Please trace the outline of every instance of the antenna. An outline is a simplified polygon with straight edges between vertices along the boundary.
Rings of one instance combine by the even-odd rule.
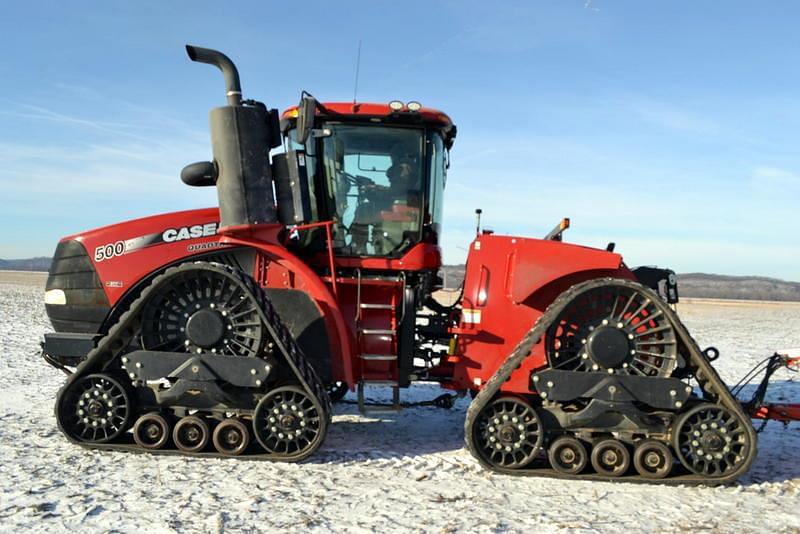
[[[355,107],[357,100],[357,95],[359,75],[361,48],[362,41],[360,39],[358,42],[357,58],[356,63],[355,76],[354,89],[353,106]]]

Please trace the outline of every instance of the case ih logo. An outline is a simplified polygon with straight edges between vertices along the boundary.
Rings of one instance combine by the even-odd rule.
[[[137,237],[123,241],[118,241],[98,246],[94,252],[94,261],[99,262],[147,247],[163,243],[169,243],[212,236],[217,233],[218,225],[217,221],[203,224],[167,229],[162,232]],[[203,249],[198,247],[189,251]],[[210,246],[206,248],[215,248]]]
[[[213,222],[202,225],[195,225],[188,227],[183,227],[175,229],[167,229],[162,234],[162,240],[165,242],[171,242],[189,239],[193,239],[215,235],[217,231],[217,223]]]

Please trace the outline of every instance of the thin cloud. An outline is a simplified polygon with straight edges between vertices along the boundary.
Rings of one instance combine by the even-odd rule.
[[[800,174],[792,171],[776,167],[764,166],[755,168],[752,173],[752,183],[757,188],[785,190],[784,188],[795,188],[800,187]]]
[[[711,119],[689,110],[672,104],[649,99],[639,98],[631,103],[629,108],[638,118],[647,123],[669,130],[705,135],[718,133],[720,129],[718,124]]]
[[[39,106],[28,104],[19,104],[20,107],[29,111],[29,113],[13,112],[9,112],[19,117],[50,121],[62,124],[75,125],[91,129],[96,131],[130,138],[145,142],[154,142],[150,138],[131,132],[133,126],[129,124],[111,123],[67,115]]]

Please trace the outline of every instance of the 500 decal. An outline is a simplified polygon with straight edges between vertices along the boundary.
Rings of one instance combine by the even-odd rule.
[[[203,238],[212,236],[217,233],[218,225],[217,221],[208,223],[167,229],[159,232],[129,239],[106,244],[97,247],[94,252],[94,262],[100,262],[144,248],[165,243],[171,243],[179,241]],[[190,244],[189,251],[200,250],[221,246],[217,243],[198,244],[194,249]],[[207,247],[200,247],[207,244]]]
[[[126,251],[126,243],[123,241],[118,241],[116,242],[100,246],[95,249],[94,256],[95,261],[98,262],[124,254]]]

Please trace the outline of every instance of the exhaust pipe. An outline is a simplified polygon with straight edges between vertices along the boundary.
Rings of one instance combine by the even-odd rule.
[[[221,232],[227,227],[237,227],[277,223],[277,218],[269,153],[269,149],[280,144],[280,132],[275,135],[271,126],[275,121],[272,112],[262,104],[251,102],[243,102],[238,71],[232,61],[225,55],[215,50],[187,45],[186,50],[190,60],[217,66],[223,74],[226,86],[227,105],[211,109],[209,116],[213,158],[213,162],[203,162],[189,166],[184,171],[184,180],[191,185],[216,185],[219,203]]]
[[[219,68],[222,72],[226,87],[226,94],[229,106],[241,106],[242,94],[238,70],[232,61],[224,54],[218,51],[214,50],[190,45],[186,45],[186,51],[190,60],[213,65]]]

